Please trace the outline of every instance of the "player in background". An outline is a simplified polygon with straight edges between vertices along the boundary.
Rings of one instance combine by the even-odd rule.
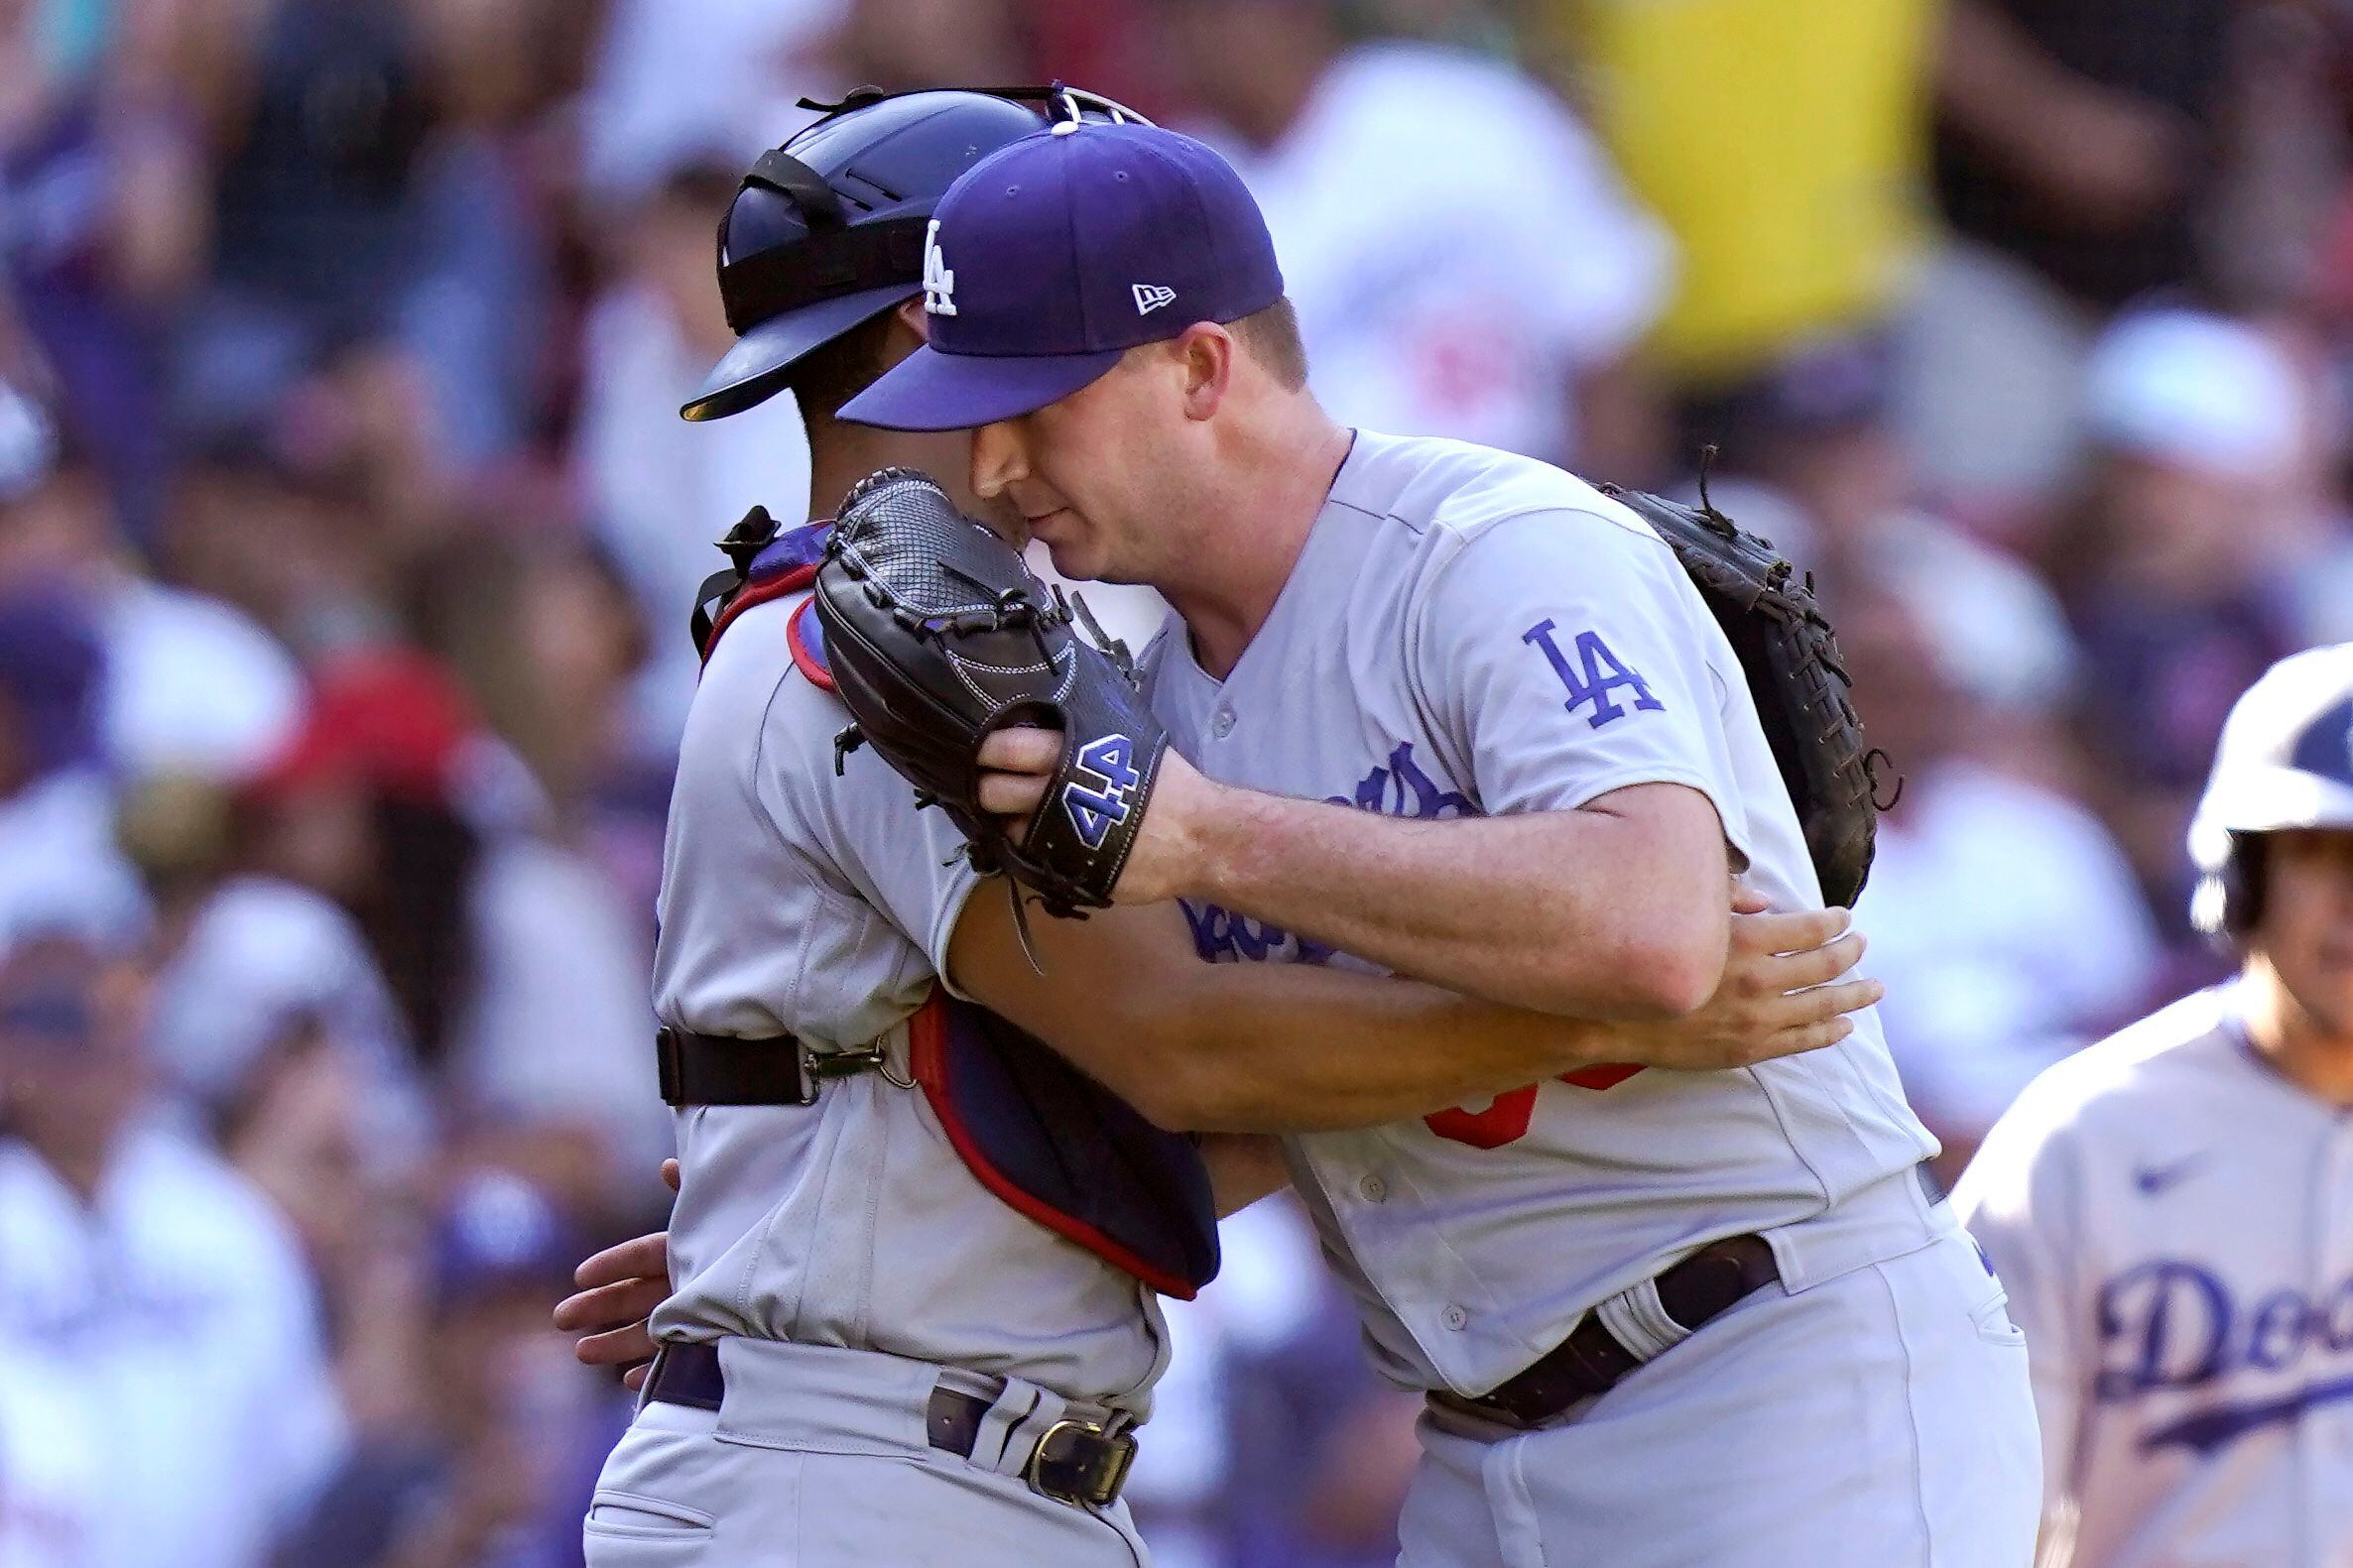
[[[2327,1568],[2353,1563],[2353,644],[2284,659],[2243,695],[2228,719],[2188,842],[2201,878],[2192,911],[2197,923],[2243,959],[2235,979],[2184,999],[2043,1072],[1996,1125],[1958,1186],[1956,1204],[2011,1289],[2013,1314],[2026,1330],[2046,1465],[2042,1568],[2146,1568],[2196,1563]]]

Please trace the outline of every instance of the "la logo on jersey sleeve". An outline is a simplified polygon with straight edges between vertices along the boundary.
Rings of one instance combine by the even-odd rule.
[[[1564,705],[1571,714],[1590,704],[1589,726],[1596,730],[1626,715],[1628,708],[1612,697],[1613,690],[1631,690],[1633,709],[1663,711],[1665,705],[1654,696],[1647,681],[1612,652],[1598,633],[1588,629],[1573,635],[1574,663],[1557,643],[1554,620],[1548,618],[1524,632],[1521,641],[1540,650],[1568,694]]]

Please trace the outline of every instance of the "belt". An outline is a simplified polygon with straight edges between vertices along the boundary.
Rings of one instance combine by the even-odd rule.
[[[657,1030],[656,1049],[661,1097],[671,1106],[813,1105],[822,1081],[870,1070],[889,1072],[886,1050],[880,1043],[858,1050],[817,1052],[792,1033],[757,1038],[709,1035],[665,1025]]]
[[[1520,1426],[1534,1426],[1561,1412],[1576,1400],[1605,1393],[1648,1359],[1627,1348],[1595,1312],[1588,1312],[1566,1338],[1541,1359],[1486,1394],[1468,1397],[1441,1390],[1430,1393],[1432,1402]],[[1743,1235],[1710,1243],[1654,1277],[1660,1301],[1670,1318],[1687,1330],[1694,1330],[1780,1275],[1770,1246],[1758,1235]]]
[[[1117,1500],[1139,1447],[1133,1435],[1073,1417],[1053,1422],[1021,1468],[1032,1489],[1051,1499],[1075,1506],[1105,1508]],[[715,1343],[668,1343],[657,1352],[643,1389],[643,1399],[717,1411],[724,1400],[724,1379]],[[929,1393],[926,1425],[929,1446],[969,1459],[996,1399],[939,1386]]]
[[[1429,1394],[1431,1402],[1519,1426],[1534,1426],[1556,1415],[1578,1399],[1604,1394],[1649,1358],[1627,1347],[1596,1312],[1588,1312],[1565,1339],[1540,1360],[1486,1394],[1466,1397],[1443,1389]],[[1653,1278],[1661,1305],[1672,1322],[1694,1331],[1764,1285],[1779,1281],[1779,1268],[1769,1243],[1751,1233],[1707,1244]],[[1914,1176],[1931,1207],[1945,1196],[1925,1162],[1914,1166]]]

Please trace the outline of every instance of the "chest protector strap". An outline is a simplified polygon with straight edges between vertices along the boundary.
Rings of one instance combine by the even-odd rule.
[[[1165,1294],[1188,1300],[1218,1272],[1218,1241],[1211,1185],[1194,1139],[1163,1131],[1026,1030],[937,987],[910,1021],[911,1072],[957,1156],[983,1187],[1018,1212]],[[742,611],[809,588],[829,523],[783,532],[757,508],[722,544],[739,563],[705,583],[695,610],[695,642],[704,662]],[[794,609],[785,628],[794,663],[813,685],[830,692],[833,684],[812,600]],[[781,1090],[777,1104],[808,1103]]]

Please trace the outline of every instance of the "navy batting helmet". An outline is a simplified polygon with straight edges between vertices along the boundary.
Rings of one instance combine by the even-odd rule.
[[[2314,827],[2353,829],[2353,643],[2301,652],[2275,664],[2235,704],[2224,727],[2211,777],[2189,829],[2189,850],[2200,878],[2192,904],[2192,921],[2209,936],[2237,935],[2261,919],[2262,866],[2259,835]]]
[[[729,324],[739,338],[680,413],[689,422],[723,418],[756,405],[781,390],[792,367],[807,354],[920,293],[927,227],[937,200],[960,174],[987,154],[1057,119],[1143,120],[1109,99],[1057,85],[1036,89],[929,90],[892,94],[861,87],[835,106],[803,102],[826,114],[753,164],[718,229],[718,281]]]

